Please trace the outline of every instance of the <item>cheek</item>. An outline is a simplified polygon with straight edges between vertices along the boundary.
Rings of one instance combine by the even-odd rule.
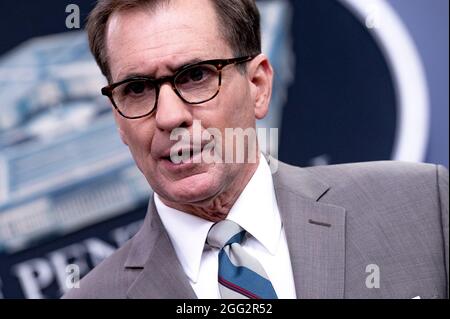
[[[227,127],[234,128],[240,128],[244,129],[255,126],[255,117],[254,110],[251,105],[248,99],[242,99],[238,100],[231,104],[232,110],[230,110],[224,114],[227,122]]]
[[[138,166],[141,170],[145,169],[144,164],[148,162],[148,158],[150,154],[151,146],[154,133],[152,126],[140,120],[127,123],[121,127],[122,133],[126,139],[131,153]]]
[[[228,90],[224,91],[223,97],[221,100],[221,106],[219,112],[222,124],[222,127],[233,128],[239,127],[244,128],[253,127],[255,120],[254,108],[252,105],[249,93],[246,84],[242,81],[236,81],[235,85],[230,86]]]

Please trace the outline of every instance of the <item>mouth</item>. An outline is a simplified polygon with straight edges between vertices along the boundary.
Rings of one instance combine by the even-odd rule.
[[[200,163],[201,159],[198,159],[200,161],[194,161],[194,159],[197,159],[199,155],[201,155],[202,152],[204,148],[203,146],[200,148],[195,149],[193,148],[188,149],[190,150],[184,149],[180,149],[176,152],[170,152],[172,153],[162,157],[161,156],[161,160],[162,160],[169,163],[173,165],[180,165],[197,162],[195,163]]]

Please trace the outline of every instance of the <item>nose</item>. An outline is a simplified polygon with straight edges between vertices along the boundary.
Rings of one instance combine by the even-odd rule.
[[[190,127],[193,121],[192,116],[185,102],[180,99],[174,91],[169,83],[165,83],[161,85],[159,95],[155,118],[157,127],[161,130],[165,131],[170,132],[174,129],[180,127]]]

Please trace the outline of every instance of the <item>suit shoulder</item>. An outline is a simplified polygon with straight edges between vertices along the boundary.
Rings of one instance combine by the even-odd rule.
[[[448,189],[448,172],[445,168],[432,164],[416,163],[393,161],[381,161],[377,162],[356,163],[307,168],[310,173],[330,186],[329,190],[325,193],[320,201],[348,208],[347,212],[353,216],[358,215],[362,217],[366,215],[373,218],[383,212],[391,212],[391,217],[397,216],[402,218],[406,217],[406,212],[410,212],[409,219],[439,220],[442,209],[441,204],[442,190],[447,182]]]
[[[308,187],[323,191],[319,201],[326,203],[346,207],[351,211],[358,211],[357,207],[375,207],[388,209],[401,206],[413,208],[426,207],[440,213],[443,193],[448,187],[448,171],[440,165],[394,161],[371,162],[344,164],[301,168],[285,164],[280,162],[277,174],[277,183],[288,190],[300,194],[308,194]]]
[[[419,191],[425,189],[432,189],[437,190],[438,186],[448,187],[448,171],[444,167],[433,164],[418,163],[395,161],[377,161],[373,162],[367,162],[343,164],[309,167],[297,167],[279,161],[279,168],[277,174],[280,182],[287,181],[290,188],[300,185],[306,180],[310,183],[318,183],[322,185],[326,185],[334,191],[351,191],[352,193],[359,190],[393,189]]]
[[[85,276],[80,280],[78,288],[73,288],[66,293],[62,298],[67,299],[111,299],[126,298],[126,288],[136,274],[131,270],[126,270],[124,266],[129,252],[132,239],[100,263]]]
[[[436,186],[439,170],[440,169],[445,173],[446,169],[433,164],[418,163],[395,161],[377,161],[375,162],[368,162],[344,164],[312,167],[306,169],[313,175],[329,184],[340,185],[345,186],[345,185],[373,187],[382,187],[384,188],[397,185],[400,187],[412,186],[412,181],[414,185]]]

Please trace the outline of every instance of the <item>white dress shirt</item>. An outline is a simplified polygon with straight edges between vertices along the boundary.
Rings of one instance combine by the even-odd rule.
[[[275,195],[272,177],[269,166],[264,156],[260,156],[258,168],[229,212],[227,219],[234,221],[248,232],[241,245],[245,250],[259,261],[265,270],[277,294],[280,299],[296,298],[296,293],[288,248],[284,230],[281,220]],[[177,256],[189,280],[192,287],[198,298],[220,298],[219,288],[217,279],[218,275],[218,255],[219,249],[209,247],[205,243],[208,232],[213,223],[204,219],[176,210],[165,205],[155,192],[155,204],[160,217],[174,247]]]

